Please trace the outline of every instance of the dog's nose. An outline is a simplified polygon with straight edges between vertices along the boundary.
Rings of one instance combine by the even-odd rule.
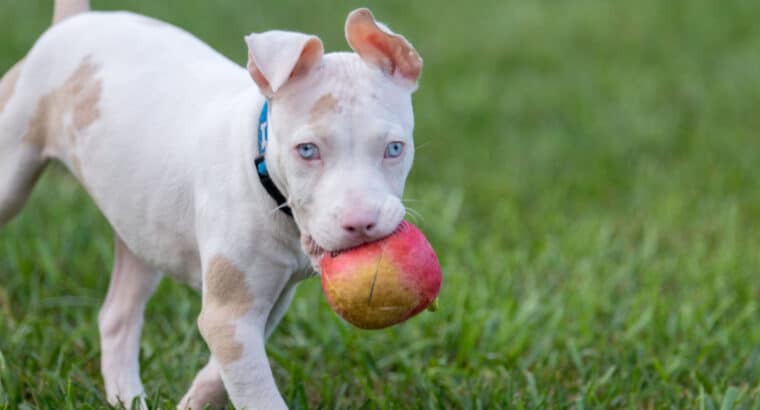
[[[341,226],[346,233],[353,237],[371,238],[375,232],[379,216],[377,211],[361,210],[352,210],[345,213],[341,221]]]

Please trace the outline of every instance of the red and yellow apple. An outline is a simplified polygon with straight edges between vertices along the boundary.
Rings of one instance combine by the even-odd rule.
[[[442,278],[440,264],[430,244],[420,230],[404,220],[394,234],[383,239],[341,252],[328,253],[321,260],[321,281],[323,290],[331,307],[348,322],[362,329],[379,329],[403,322],[420,312],[434,302],[439,292]]]

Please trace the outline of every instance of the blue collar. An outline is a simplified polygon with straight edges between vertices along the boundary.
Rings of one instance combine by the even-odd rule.
[[[268,129],[269,103],[265,100],[258,122],[258,137],[257,142],[258,152],[254,162],[261,183],[268,193],[277,204],[279,209],[289,216],[293,217],[292,210],[286,205],[288,201],[270,178],[265,160],[265,155],[269,136]]]

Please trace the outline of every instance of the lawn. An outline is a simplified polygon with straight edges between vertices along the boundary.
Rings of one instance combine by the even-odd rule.
[[[534,1],[494,0],[459,2],[394,0],[370,5],[377,16],[413,42],[426,62],[415,101],[417,155],[405,198],[439,255],[445,273],[439,312],[422,315],[386,331],[358,331],[331,312],[316,280],[303,282],[285,319],[269,341],[269,352],[281,390],[292,408],[483,408],[631,408],[760,409],[760,23],[760,2],[745,0]],[[20,217],[0,230],[0,408],[107,408],[100,374],[96,316],[106,290],[112,257],[112,237],[107,223],[73,178],[59,167],[50,167]],[[126,7],[182,26],[240,63],[246,56],[242,35],[276,27],[320,34],[328,51],[348,49],[341,30],[346,14],[359,3],[336,0],[328,7],[306,0],[198,2],[93,0],[95,9]],[[201,298],[185,287],[166,279],[149,305],[141,353],[142,374],[152,407],[170,409],[181,396],[209,354],[195,326]],[[0,2],[0,72],[19,60],[49,23],[51,1],[27,0]]]

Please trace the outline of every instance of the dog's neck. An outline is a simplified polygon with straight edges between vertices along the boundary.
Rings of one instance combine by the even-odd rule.
[[[268,128],[269,107],[269,103],[267,99],[264,103],[259,116],[257,131],[257,154],[254,162],[257,174],[262,185],[270,196],[276,203],[280,211],[293,218],[292,210],[288,204],[287,199],[282,192],[273,181],[269,173],[266,161],[266,149],[268,141],[269,127]]]

